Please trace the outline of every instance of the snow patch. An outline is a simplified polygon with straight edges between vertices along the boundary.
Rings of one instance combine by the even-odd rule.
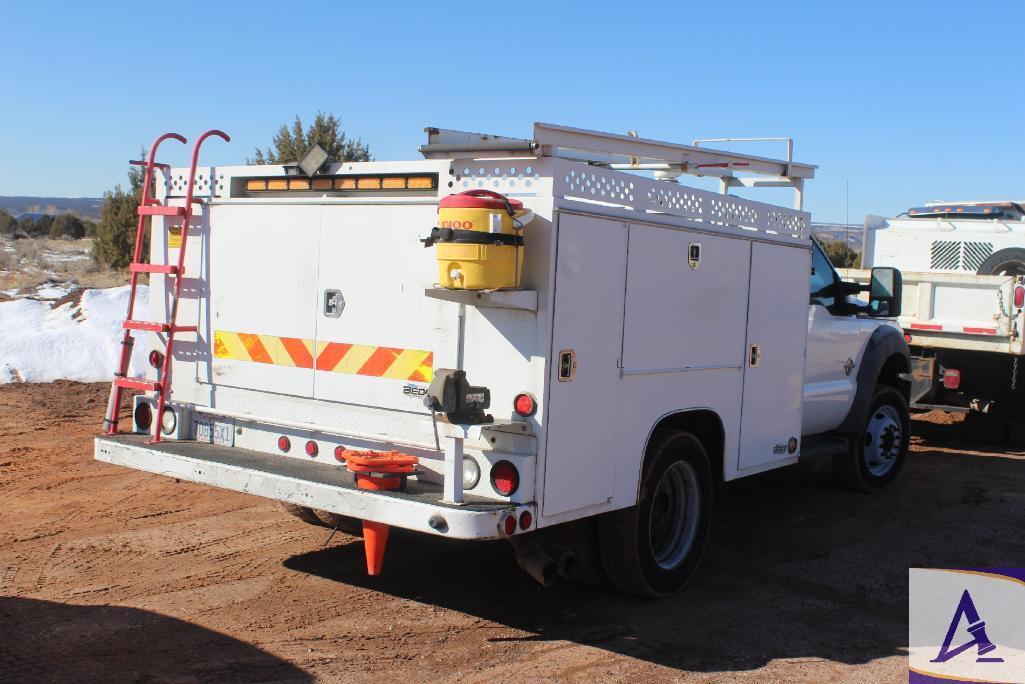
[[[15,382],[49,382],[60,379],[88,382],[111,380],[116,365],[122,330],[121,325],[127,311],[130,286],[85,290],[79,302],[72,300],[52,308],[52,302],[26,298],[0,302],[0,384]],[[134,376],[145,375],[147,350],[143,343],[134,347],[129,373]],[[148,287],[139,285],[135,306],[137,311],[147,311]],[[58,299],[68,292],[54,287],[48,299]],[[136,338],[140,343],[145,336]]]

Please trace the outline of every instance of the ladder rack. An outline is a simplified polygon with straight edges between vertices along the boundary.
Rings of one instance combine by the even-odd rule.
[[[816,165],[715,149],[693,144],[670,143],[627,135],[600,132],[535,122],[533,139],[523,139],[427,127],[428,143],[418,148],[424,157],[432,159],[466,155],[476,158],[527,157],[559,157],[592,165],[621,170],[668,172],[662,179],[673,181],[678,174],[720,178],[720,193],[726,194],[730,187],[792,187],[795,191],[794,209],[802,209],[804,181],[814,177]]]

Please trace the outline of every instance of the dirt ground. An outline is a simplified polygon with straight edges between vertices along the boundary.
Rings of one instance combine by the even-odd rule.
[[[59,382],[51,385],[0,385],[0,681],[369,681],[652,681],[906,681],[908,566],[1021,566],[1025,553],[1025,456],[971,442],[963,426],[939,414],[916,419],[913,449],[900,483],[882,495],[866,496],[841,491],[822,471],[802,467],[728,485],[720,497],[711,546],[697,578],[682,594],[664,601],[641,601],[573,583],[543,590],[515,567],[508,543],[459,543],[394,532],[382,578],[364,576],[361,540],[339,534],[325,548],[326,532],[284,514],[274,502],[93,462],[92,439],[102,417],[108,386]]]

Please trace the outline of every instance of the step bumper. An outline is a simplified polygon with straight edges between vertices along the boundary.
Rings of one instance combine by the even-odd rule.
[[[187,441],[148,444],[146,435],[118,435],[95,438],[94,458],[99,461],[174,478],[319,509],[438,536],[467,540],[503,538],[500,524],[507,515],[518,515],[528,509],[536,520],[535,504],[472,502],[459,506],[441,503],[441,487],[410,481],[409,492],[369,492],[355,488],[350,474],[338,467],[234,448]]]

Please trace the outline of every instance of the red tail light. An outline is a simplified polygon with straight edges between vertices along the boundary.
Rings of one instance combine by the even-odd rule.
[[[517,394],[514,400],[514,411],[522,417],[529,417],[534,415],[537,410],[537,403],[535,399],[531,394],[525,393]]]
[[[305,447],[305,451],[308,456],[312,457],[316,457],[319,453],[319,449],[317,443],[311,440],[306,442]]]
[[[283,452],[287,453],[290,449],[290,440],[285,436],[280,436],[277,441],[278,448]]]
[[[520,514],[519,521],[520,529],[524,530],[528,529],[531,525],[533,521],[532,515],[530,511],[526,510]]]
[[[1021,308],[1025,307],[1025,287],[1019,285],[1015,287],[1014,292],[1013,301],[1014,299],[1014,306],[1017,308]]]
[[[149,364],[154,368],[161,368],[163,364],[164,359],[164,355],[157,350],[153,350],[149,353],[148,360]]]
[[[912,336],[909,334],[905,333],[904,338],[906,342],[906,343],[910,344],[912,340]]]
[[[957,390],[959,387],[961,378],[959,369],[945,369],[943,375],[942,383],[944,388],[952,390]]]
[[[515,516],[510,514],[507,514],[502,521],[502,525],[503,531],[506,536],[510,536],[515,533],[517,526],[517,520]]]
[[[519,475],[518,471],[513,464],[507,461],[499,461],[491,468],[491,483],[495,490],[500,494],[504,496],[510,496],[518,489],[519,481]]]

